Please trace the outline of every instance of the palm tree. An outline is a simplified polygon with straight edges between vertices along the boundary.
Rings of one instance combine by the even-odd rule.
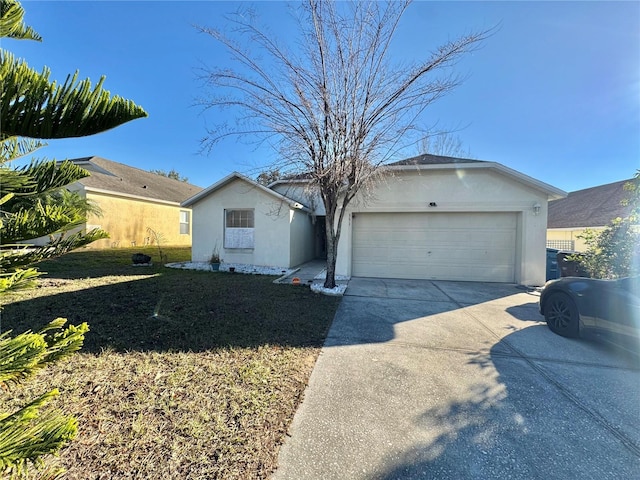
[[[114,95],[103,89],[104,76],[93,88],[89,79],[78,81],[78,72],[68,76],[63,85],[51,80],[48,67],[39,73],[4,49],[0,53],[0,78],[2,82],[0,93],[0,200],[0,296],[9,291],[32,286],[39,272],[33,265],[42,260],[55,257],[108,235],[99,229],[67,234],[84,222],[87,214],[93,207],[64,187],[90,174],[69,161],[33,160],[27,166],[16,168],[11,165],[12,161],[30,154],[44,145],[40,140],[86,136],[108,130],[131,120],[147,116],[145,111],[131,101]],[[41,413],[41,408],[59,392],[55,389],[44,394],[13,412],[0,412],[0,475],[18,476],[27,471],[29,465],[42,465],[42,456],[56,452],[76,435],[76,419],[56,412]],[[66,320],[58,318],[37,333],[28,332],[12,337],[0,330],[0,405],[4,405],[1,395],[11,395],[13,390],[36,371],[77,351],[81,346],[88,328],[87,324],[64,327]],[[17,0],[0,0],[0,38],[42,41],[37,32],[24,24],[24,10]],[[30,246],[29,240],[48,235],[52,240],[45,246]],[[61,471],[48,471],[47,476],[56,477]]]

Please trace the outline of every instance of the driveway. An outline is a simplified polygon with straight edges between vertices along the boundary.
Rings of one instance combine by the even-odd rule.
[[[607,479],[640,478],[640,372],[629,358],[594,341],[565,339],[550,332],[537,311],[537,294],[514,285],[455,282],[353,278],[341,303],[301,404],[280,454],[275,480],[330,479]]]

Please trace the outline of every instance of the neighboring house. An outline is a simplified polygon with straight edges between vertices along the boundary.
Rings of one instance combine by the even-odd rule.
[[[67,189],[79,192],[83,197],[95,203],[103,211],[101,216],[89,215],[83,229],[101,228],[109,233],[110,238],[97,241],[89,245],[89,248],[103,249],[107,248],[139,246],[151,244],[153,240],[147,229],[151,228],[160,235],[165,245],[191,246],[191,209],[179,206],[182,201],[203,189],[196,186],[99,157],[95,156],[69,160],[88,171],[92,174],[72,184]]]
[[[587,229],[601,231],[613,220],[618,217],[623,218],[629,215],[630,207],[622,204],[623,200],[628,197],[628,193],[624,189],[624,185],[632,180],[621,181],[572,192],[565,198],[552,201],[549,204],[547,231],[547,247],[575,251],[586,251],[586,246],[583,240],[578,237]]]
[[[564,197],[565,192],[497,163],[431,155],[422,155],[386,166],[387,174],[374,186],[371,198],[356,197],[346,211],[337,257],[336,274],[348,276],[484,281],[538,285],[545,282],[547,200]],[[291,267],[324,254],[324,208],[317,195],[309,195],[305,179],[281,180],[266,187],[238,173],[233,173],[182,203],[193,210],[193,236],[192,257],[193,261],[207,261],[217,249],[223,262]]]

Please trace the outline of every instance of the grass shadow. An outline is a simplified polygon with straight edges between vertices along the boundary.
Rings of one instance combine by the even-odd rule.
[[[143,246],[143,247],[96,250],[85,249],[69,253],[57,258],[41,262],[37,267],[40,271],[45,273],[44,278],[73,280],[118,275],[151,275],[161,272],[164,268],[161,261],[158,248],[154,246]],[[191,257],[191,247],[163,247],[163,254],[168,258],[168,262],[188,261]],[[136,253],[141,253],[151,257],[152,265],[148,266],[133,266],[131,256]]]
[[[28,293],[25,298],[13,300],[4,306],[2,330],[12,329],[16,332],[38,329],[56,317],[64,317],[74,324],[86,321],[91,326],[83,347],[83,352],[98,352],[106,348],[122,351],[202,351],[220,347],[250,347],[264,345],[309,346],[321,346],[340,299],[313,294],[308,288],[273,284],[272,277],[165,269],[153,275],[139,277],[110,277],[97,285],[92,281],[72,281],[44,279],[55,284]]]

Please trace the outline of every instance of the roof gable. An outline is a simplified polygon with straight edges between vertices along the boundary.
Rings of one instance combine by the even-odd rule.
[[[298,209],[308,212],[310,211],[307,207],[298,202],[275,191],[237,172],[233,172],[226,177],[182,202],[182,205],[186,207],[191,207],[196,203],[209,196],[234,181],[240,181],[248,183],[252,187],[257,189],[279,201],[283,202],[289,205],[291,208]]]
[[[380,167],[393,171],[450,170],[473,169],[488,169],[496,171],[505,176],[515,180],[520,183],[525,185],[530,188],[543,192],[550,199],[557,199],[565,197],[568,194],[562,190],[496,162],[468,159],[427,154],[416,156]],[[276,181],[268,186],[272,188],[278,185],[307,183],[309,181],[300,175],[286,177],[286,178]]]
[[[565,197],[567,193],[557,188],[495,162],[440,156],[428,154],[424,154],[381,167],[390,171],[406,171],[441,170],[484,169],[492,170],[529,188],[541,192],[546,195],[548,199],[556,199]],[[308,184],[310,180],[306,174],[292,175],[276,181],[266,187],[251,179],[237,172],[233,173],[183,202],[183,206],[191,206],[235,179],[240,179],[287,203],[294,208],[300,208],[306,211],[311,210],[299,202],[304,200],[309,206],[309,203],[301,198],[294,199],[277,192],[273,189],[282,185],[301,185]]]
[[[565,197],[567,193],[560,189],[496,162],[467,159],[424,154],[419,156],[393,163],[386,166],[391,170],[415,170],[419,171],[430,170],[451,170],[474,169],[487,169],[495,171],[520,183],[528,187],[546,194],[549,199],[557,199]]]
[[[425,155],[392,164],[387,167],[391,171],[418,171],[441,170],[457,171],[466,170],[490,170],[496,172],[521,184],[529,188],[543,193],[551,200],[565,197],[567,193],[560,189],[496,162],[463,159],[459,159],[452,157],[442,157],[430,155]],[[442,164],[438,161],[443,158]]]
[[[453,157],[429,154],[423,154],[413,157],[392,163],[388,166],[425,165],[433,165],[454,164],[485,163],[491,163],[486,161]]]
[[[184,200],[202,190],[201,187],[116,162],[95,156],[68,160],[90,172],[90,176],[81,179],[77,182],[88,190],[112,193],[179,204]]]
[[[595,227],[607,226],[612,220],[618,217],[626,217],[630,212],[631,207],[620,204],[628,195],[624,188],[624,184],[633,180],[624,180],[616,182],[589,188],[569,193],[566,198],[553,201],[549,203],[548,212],[548,228]]]
[[[428,154],[424,154],[388,164],[380,166],[382,168],[388,168],[395,169],[394,167],[432,165],[460,164],[479,163],[490,163],[485,161],[452,157]],[[276,185],[281,184],[306,183],[309,181],[310,177],[309,173],[288,174],[280,179],[273,182],[268,185],[269,188]]]

